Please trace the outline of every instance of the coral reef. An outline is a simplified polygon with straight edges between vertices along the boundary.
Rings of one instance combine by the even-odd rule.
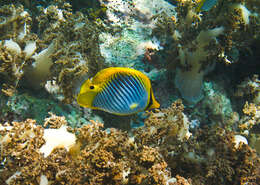
[[[189,128],[190,123],[183,112],[183,104],[178,100],[169,108],[151,113],[145,122],[144,126],[135,130],[130,138],[129,133],[112,128],[108,130],[102,130],[103,124],[93,121],[89,124],[75,129],[68,127],[65,118],[53,115],[45,120],[44,126],[37,126],[35,121],[29,119],[23,122],[15,122],[2,124],[0,128],[1,162],[0,184],[25,184],[29,183],[38,184],[42,181],[63,184],[166,184],[235,184],[246,183],[257,184],[260,178],[259,173],[260,160],[255,151],[248,146],[242,137],[218,127],[211,128],[207,127],[199,129],[191,135]],[[56,139],[64,136],[67,139]]]
[[[163,47],[156,37],[151,36],[152,30],[156,23],[156,15],[161,12],[165,12],[170,16],[175,14],[174,7],[166,1],[162,0],[155,1],[141,0],[128,1],[120,0],[112,0],[106,1],[100,0],[101,4],[107,8],[106,13],[108,19],[104,21],[112,31],[110,32],[104,32],[99,36],[102,43],[100,46],[100,50],[105,59],[105,61],[108,65],[112,65],[138,68],[140,70],[147,73],[148,76],[161,76],[157,74],[164,73],[162,69],[152,70],[151,65],[153,54],[154,53],[163,49]],[[154,78],[152,79],[156,80],[158,79]]]
[[[189,127],[190,123],[182,112],[183,110],[183,106],[180,101],[176,101],[169,109],[164,109],[160,112],[151,113],[149,117],[145,122],[145,126],[138,129],[135,134],[135,140],[140,142],[144,145],[152,147],[158,147],[160,152],[171,169],[171,173],[176,175],[178,174],[186,178],[191,178],[193,184],[239,184],[248,183],[257,184],[260,178],[259,171],[260,159],[256,152],[247,145],[244,138],[241,140],[241,136],[235,135],[235,133],[216,126],[210,127],[206,126],[196,130],[192,135],[189,132]]]
[[[259,103],[260,97],[260,92],[258,75],[254,75],[252,78],[248,78],[240,83],[237,88],[237,90],[235,94],[236,97],[240,98],[245,102],[242,111],[241,117],[238,122],[238,126],[240,133],[241,133],[249,138],[250,144],[260,155],[260,150],[259,146],[260,142],[260,102]]]
[[[141,138],[141,143],[146,145],[148,144],[152,146],[157,145],[158,145],[159,142],[161,145],[167,145],[171,142],[181,142],[188,139],[192,135],[189,131],[189,121],[187,117],[183,112],[184,107],[180,100],[178,100],[170,107],[168,109],[164,109],[160,111],[156,109],[155,113],[151,113],[151,114],[145,121],[145,126],[144,128],[142,127],[136,130],[136,132],[137,138]]]
[[[0,62],[1,60],[0,67],[0,74],[5,77],[5,84],[6,89],[1,88],[3,92],[6,92],[6,94],[11,95],[14,90],[14,86],[16,86],[23,75],[23,69],[26,65],[26,61],[31,53],[29,52],[22,51],[20,45],[26,46],[26,42],[30,42],[30,36],[33,41],[36,36],[35,34],[27,34],[27,30],[30,29],[30,25],[32,21],[30,17],[28,12],[24,11],[23,6],[5,5],[0,8],[1,16],[1,21],[0,28],[1,34],[0,39],[2,40],[0,45],[0,57],[1,55]]]
[[[165,51],[168,55],[167,60],[170,66],[177,68],[174,81],[177,88],[183,97],[190,105],[194,105],[200,101],[203,97],[203,77],[215,68],[216,63],[222,61],[226,64],[232,64],[238,61],[238,56],[243,50],[248,49],[248,45],[253,42],[255,38],[259,37],[260,20],[258,14],[260,10],[252,6],[256,2],[232,1],[219,1],[210,11],[196,12],[196,1],[184,1],[180,0],[176,8],[177,15],[171,18],[168,17],[162,14],[157,22],[157,27],[154,28],[153,33],[160,41],[166,44]]]
[[[238,85],[236,94],[235,95],[235,96],[240,97],[242,97],[255,104],[258,105],[260,104],[260,81],[258,75],[254,75],[251,79],[249,78],[248,78],[242,82],[242,83]]]
[[[46,0],[42,1],[24,0],[0,1],[0,184],[142,184],[184,185],[211,184],[260,184],[260,86],[259,88],[260,0],[219,0],[210,8],[199,8],[199,0],[78,0]],[[161,105],[161,109],[140,113],[132,116],[120,117],[99,111],[80,108],[74,100],[83,81],[94,76],[99,70],[110,66],[122,66],[135,68],[143,72],[150,78],[156,98]]]
[[[54,99],[47,96],[39,97],[35,97],[31,94],[22,93],[24,94],[15,94],[8,98],[1,94],[0,95],[0,106],[1,108],[0,113],[1,117],[0,118],[0,122],[3,122],[17,120],[25,120],[28,118],[34,118],[38,124],[43,125],[44,119],[48,116],[48,112],[51,112],[57,115],[65,116],[69,125],[74,128],[75,127],[79,127],[85,124],[89,123],[90,120],[101,121],[103,120],[96,115],[95,115],[90,111],[83,111],[76,105],[63,105],[58,101]]]
[[[244,115],[240,120],[239,128],[243,131],[247,130],[247,131],[251,129],[254,126],[258,126],[256,125],[260,123],[260,106],[252,103],[248,104],[248,102],[246,102],[244,106],[243,111]]]
[[[50,6],[46,9],[43,10],[43,14],[38,17],[39,23],[39,29],[43,29],[42,37],[47,40],[51,40],[55,39],[59,47],[57,51],[52,55],[52,59],[55,61],[53,65],[50,70],[51,80],[55,80],[57,85],[60,87],[65,98],[64,101],[68,103],[72,102],[76,88],[75,84],[78,84],[80,79],[83,77],[85,78],[94,74],[103,67],[103,59],[100,54],[99,49],[98,40],[98,36],[100,31],[97,23],[90,22],[85,16],[79,12],[72,14],[69,4],[64,3],[63,10],[59,9],[55,6]],[[57,16],[57,20],[53,19],[53,14]],[[62,16],[59,19],[60,11]],[[64,11],[64,7],[65,8],[68,9],[67,11]]]
[[[137,143],[124,132],[112,128],[109,133],[102,129],[103,125],[94,121],[90,124],[77,129],[68,128],[67,131],[63,129],[66,124],[64,117],[58,117],[54,115],[46,119],[45,126],[50,125],[54,134],[62,132],[72,135],[77,138],[77,143],[70,145],[66,150],[64,141],[60,140],[62,143],[51,149],[51,154],[44,156],[42,152],[51,143],[51,139],[56,139],[49,130],[37,125],[35,121],[29,119],[24,122],[13,122],[10,124],[1,125],[0,129],[1,137],[0,141],[1,147],[1,168],[0,179],[1,184],[7,183],[8,184],[38,184],[44,179],[48,182],[63,184],[177,184],[177,182],[186,182],[184,178],[178,176],[177,179],[171,177],[170,173],[164,160],[156,148],[148,147],[141,144]],[[55,130],[61,130],[56,132]]]
[[[6,5],[2,7],[0,11],[2,16],[1,31],[1,60],[0,73],[5,79],[5,85],[2,91],[8,95],[12,95],[19,83],[24,83],[28,84],[34,88],[44,87],[50,81],[57,84],[59,90],[56,94],[61,93],[64,97],[64,102],[71,103],[74,97],[76,86],[82,79],[94,74],[103,66],[103,59],[100,54],[98,42],[99,24],[96,22],[90,22],[83,14],[79,12],[75,14],[72,13],[71,6],[67,3],[58,3],[44,8],[40,8],[37,16],[33,17],[26,11],[25,12],[22,5]],[[35,29],[37,34],[33,33]],[[21,78],[25,80],[20,82]]]

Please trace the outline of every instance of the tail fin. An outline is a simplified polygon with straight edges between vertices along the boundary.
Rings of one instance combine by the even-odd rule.
[[[160,106],[160,105],[156,100],[153,93],[152,88],[150,90],[150,98],[149,103],[146,109],[147,110],[157,108],[161,107]]]

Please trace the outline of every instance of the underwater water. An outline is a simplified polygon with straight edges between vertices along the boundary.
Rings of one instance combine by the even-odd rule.
[[[228,185],[232,184],[253,185],[260,184],[260,17],[260,0],[254,0],[75,0],[47,0],[39,1],[27,0],[1,1],[0,7],[0,184],[16,185],[31,184],[86,184],[173,185]]]

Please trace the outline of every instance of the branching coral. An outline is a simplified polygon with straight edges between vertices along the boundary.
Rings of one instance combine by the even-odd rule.
[[[242,98],[243,102],[246,101],[243,108],[243,112],[240,119],[238,123],[238,127],[240,130],[240,132],[248,137],[250,141],[250,146],[254,147],[257,151],[259,154],[260,152],[259,144],[260,142],[260,134],[259,136],[260,120],[260,82],[258,78],[258,75],[254,75],[252,78],[248,78],[245,80],[240,84],[238,86],[237,90],[235,94],[236,97]]]
[[[260,126],[260,106],[253,103],[250,103],[246,102],[243,109],[243,113],[244,113],[241,117],[239,121],[238,126],[240,130],[240,132],[248,137],[250,141],[250,146],[252,146],[259,154],[260,152],[260,136],[259,132]]]
[[[56,81],[56,83],[61,89],[65,97],[65,102],[71,102],[73,97],[75,86],[83,76],[88,77],[88,73],[93,74],[99,69],[102,68],[102,58],[99,52],[98,41],[98,34],[99,32],[98,25],[89,21],[82,13],[78,12],[76,14],[72,14],[70,5],[64,2],[60,7],[51,5],[46,8],[41,10],[41,14],[37,18],[39,25],[39,29],[42,30],[40,36],[42,39],[50,41],[55,39],[57,43],[57,49],[52,55],[53,66],[52,65],[49,79]]]
[[[53,62],[49,76],[49,79],[56,81],[56,83],[60,88],[65,98],[64,101],[68,103],[72,101],[76,89],[79,82],[83,77],[85,78],[94,74],[103,67],[103,59],[99,53],[98,36],[100,31],[97,23],[90,22],[82,13],[78,12],[76,14],[72,14],[70,4],[64,3],[59,7],[52,5],[42,10],[40,15],[37,18],[39,25],[39,29],[42,30],[42,38],[49,41],[55,39],[57,43],[57,48],[51,57]]]

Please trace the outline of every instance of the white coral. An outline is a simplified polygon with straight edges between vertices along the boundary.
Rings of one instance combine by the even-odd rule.
[[[44,154],[44,157],[47,157],[53,150],[54,149],[58,147],[63,147],[68,151],[76,142],[76,138],[75,134],[71,133],[67,131],[67,126],[63,126],[58,129],[45,129],[44,132],[43,138],[45,139],[46,143],[40,148],[40,152]]]

